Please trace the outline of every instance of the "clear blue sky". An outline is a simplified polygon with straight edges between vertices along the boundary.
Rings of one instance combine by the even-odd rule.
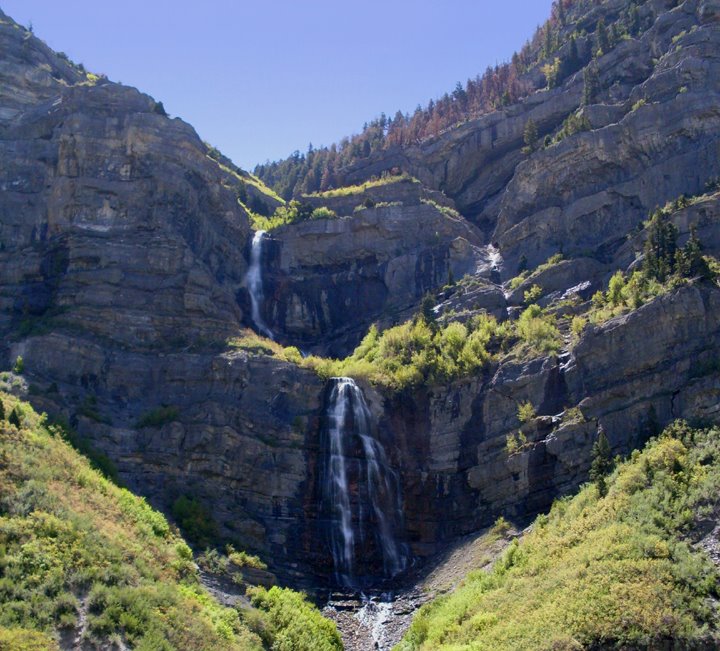
[[[412,112],[417,104],[451,91],[455,84],[509,58],[550,14],[551,0],[257,0],[207,0],[195,3],[179,0],[0,0],[0,7],[21,24],[33,23],[35,34],[92,71],[106,74],[113,80],[132,85],[162,101],[169,113],[190,122],[201,136],[246,169],[266,160],[285,157],[295,150],[330,143],[360,130],[363,124],[383,112],[392,115],[399,109]]]

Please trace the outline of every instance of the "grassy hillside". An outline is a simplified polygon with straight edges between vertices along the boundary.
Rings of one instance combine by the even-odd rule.
[[[670,638],[692,644],[719,642],[716,609],[719,587],[717,570],[697,543],[700,521],[717,520],[720,506],[720,428],[694,430],[679,422],[617,469],[607,481],[607,495],[602,498],[596,484],[587,485],[575,498],[558,501],[548,516],[540,516],[521,542],[514,541],[491,572],[472,572],[455,592],[423,606],[396,651],[437,650],[565,650],[589,648],[652,648]]]
[[[146,651],[197,650],[250,650],[266,648],[335,650],[342,647],[335,627],[299,594],[278,588],[257,591],[251,596],[257,608],[244,607],[238,610],[221,606],[200,585],[191,550],[164,517],[143,500],[107,480],[64,440],[62,429],[50,425],[28,405],[7,394],[0,394],[0,522],[0,650],[58,649],[58,641],[86,640],[99,644],[115,642],[121,647]]]

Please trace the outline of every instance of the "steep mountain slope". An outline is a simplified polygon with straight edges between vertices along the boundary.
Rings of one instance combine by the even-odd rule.
[[[274,590],[257,600],[259,610],[242,603],[238,610],[220,605],[202,588],[190,548],[160,513],[150,508],[145,501],[105,479],[63,439],[68,432],[58,425],[50,425],[28,405],[3,392],[0,397],[0,535],[0,647],[9,650],[93,649],[214,650],[257,650],[270,647],[278,637],[302,648],[309,648],[304,632],[276,619],[272,611],[275,599],[281,601],[287,615],[314,633],[312,648],[331,650],[341,648],[336,630],[298,596]]]

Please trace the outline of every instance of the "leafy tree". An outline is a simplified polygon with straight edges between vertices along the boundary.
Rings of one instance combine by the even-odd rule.
[[[622,291],[625,286],[625,280],[622,271],[619,270],[610,278],[607,296],[609,303],[613,306],[619,305],[623,300]]]
[[[549,89],[555,88],[559,86],[563,78],[562,71],[563,73],[563,68],[561,60],[559,57],[555,57],[553,61],[543,66],[542,71],[546,78],[547,84]]]
[[[208,509],[196,499],[185,496],[181,496],[172,504],[171,513],[186,536],[190,541],[201,546],[206,546],[212,543],[217,536],[217,526]]]
[[[600,430],[598,437],[593,446],[591,454],[592,458],[591,466],[589,474],[590,479],[596,484],[599,493],[603,498],[607,493],[606,477],[612,471],[613,467],[612,451],[607,438],[603,430]]]
[[[517,414],[519,419],[521,423],[527,423],[533,420],[536,416],[536,411],[534,407],[530,401],[526,401],[526,402],[519,404]]]

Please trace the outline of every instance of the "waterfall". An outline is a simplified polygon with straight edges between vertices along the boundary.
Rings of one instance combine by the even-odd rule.
[[[325,471],[322,481],[323,502],[326,506],[330,519],[330,544],[337,582],[347,587],[357,587],[357,546],[364,552],[373,544],[382,557],[383,578],[390,578],[405,569],[407,562],[406,547],[398,542],[397,536],[402,520],[402,508],[399,479],[389,464],[384,447],[373,435],[371,414],[361,390],[351,378],[333,378],[327,406],[327,435]],[[361,561],[366,567],[370,565],[370,560],[363,555]],[[350,489],[355,485],[355,495]]]
[[[338,378],[334,385],[330,396],[328,412],[329,458],[327,480],[324,487],[326,497],[333,508],[335,517],[330,532],[332,553],[337,581],[348,586],[352,581],[354,561],[354,536],[347,471],[345,445],[345,430],[350,382]]]
[[[252,239],[250,264],[246,276],[246,282],[250,296],[251,302],[251,318],[257,329],[262,334],[271,339],[274,339],[274,334],[264,321],[261,314],[261,310],[264,299],[262,275],[262,257],[263,241],[266,231],[256,231]]]

